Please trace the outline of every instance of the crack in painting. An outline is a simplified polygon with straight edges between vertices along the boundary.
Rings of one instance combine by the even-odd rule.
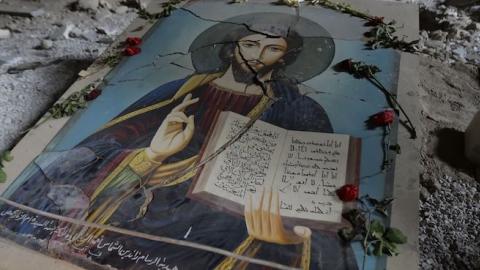
[[[231,24],[240,26],[244,26],[245,28],[253,33],[265,35],[268,38],[281,38],[282,36],[272,34],[268,32],[256,30],[249,25],[245,23],[239,23],[223,20],[217,20],[203,17],[197,14],[193,11],[189,9],[182,7],[177,10],[182,10],[201,20],[205,21],[218,23]],[[300,8],[296,6],[295,16],[297,19],[288,27],[287,31],[287,35],[289,35],[291,31],[300,20],[301,15],[300,14]],[[303,38],[334,38],[326,35],[319,35],[317,36],[303,36]],[[347,38],[339,38],[335,37],[334,39],[338,40],[351,41],[358,41],[361,39]]]
[[[252,27],[245,23],[240,23],[232,22],[224,20],[217,20],[213,19],[205,18],[197,14],[193,11],[189,9],[185,8],[180,8],[177,10],[183,10],[197,18],[201,20],[218,23],[231,24],[240,26],[244,26],[248,30],[254,33],[264,35],[268,38],[281,38],[282,36],[272,34],[272,33],[257,30],[250,28]],[[354,38],[343,38],[333,37],[325,35],[320,35],[316,36],[303,36],[303,38],[332,38],[337,40],[352,41],[359,41],[362,39]],[[287,30],[287,36],[291,31],[300,20],[301,15],[299,10],[300,9],[296,8],[295,17],[298,19],[290,25]]]
[[[326,95],[338,97],[347,99],[352,101],[364,103],[367,105],[377,106],[379,108],[383,108],[386,106],[375,104],[365,99],[361,98],[356,99],[346,95],[341,95],[336,93],[325,91],[317,90],[303,82],[298,81],[291,77],[286,76],[285,79],[294,82],[299,85],[306,87],[309,91],[306,92],[305,95],[309,95],[313,94],[320,95]],[[190,53],[187,54],[182,52],[175,52],[167,54],[161,55],[159,57],[165,57],[173,55],[181,55],[180,57],[175,59],[168,63],[169,64],[195,73],[195,69],[175,62],[180,58],[190,56]],[[110,86],[114,86],[120,83],[130,82],[137,81],[143,81],[150,75],[146,75],[140,78],[126,79],[119,80],[115,83],[107,83],[106,85]],[[140,67],[134,70],[127,72],[118,77],[125,77],[129,73],[153,66],[157,64],[149,64]],[[266,81],[263,83],[270,83],[280,81],[276,79]],[[167,68],[167,65],[155,70],[158,71]],[[214,45],[228,44],[226,43],[215,43]],[[213,46],[210,44],[205,47]]]
[[[35,176],[36,180],[44,179],[45,184],[32,185],[28,182],[25,182],[19,187],[22,191],[32,195],[31,198],[39,199],[41,194],[41,199],[49,202],[50,203],[43,202],[43,205],[52,204],[48,211],[49,212],[64,215],[73,213],[77,213],[76,218],[77,218],[88,210],[89,200],[88,196],[77,186],[59,181],[50,178],[48,173],[44,170],[43,166],[39,165],[35,160],[31,163],[30,168],[34,171],[34,175],[29,175],[29,177]],[[55,232],[63,227],[55,221],[52,228],[47,229],[51,236],[46,238],[46,246],[49,247],[51,243],[59,240],[54,237]],[[37,220],[40,216],[36,215],[33,219]],[[40,222],[37,224],[45,224],[45,222]],[[29,202],[24,205],[29,207]],[[46,186],[49,189],[45,190]]]
[[[376,107],[384,109],[386,105],[381,105],[368,100],[363,98],[353,98],[349,96],[345,95],[338,94],[336,93],[318,90],[310,86],[303,82],[297,82],[297,84],[301,85],[308,89],[310,91],[303,94],[306,95],[314,94],[319,95],[326,95],[331,96],[338,97],[352,101],[362,103],[369,106],[376,106]]]
[[[260,75],[257,70],[256,71],[252,65],[251,65],[249,60],[245,57],[241,49],[238,50],[240,56],[244,62],[238,64],[242,64],[244,63],[249,68],[250,72],[254,74],[252,83],[256,84],[261,87],[264,96],[265,96],[274,101],[275,101],[275,98],[269,96],[267,87],[265,84],[265,82],[260,79]],[[261,60],[255,60],[261,63],[262,65],[266,66],[265,63],[260,61]]]
[[[168,67],[170,65],[193,72],[195,72],[194,68],[177,63],[179,60],[192,54],[199,50],[203,49],[207,47],[234,43],[238,43],[237,39],[236,41],[230,41],[211,43],[207,44],[189,52],[184,52],[178,51],[170,53],[164,54],[159,54],[155,57],[156,60],[149,64],[144,65],[134,69],[135,70],[126,71],[121,77],[123,78],[129,74],[133,72],[141,70],[147,68],[152,67],[158,71]],[[216,20],[205,18],[186,8],[179,9],[187,12],[193,16],[202,20],[210,21],[220,23],[229,23],[243,26],[244,27],[253,32],[261,34],[268,38],[270,37],[277,38],[278,36],[263,32],[252,29],[246,24],[234,23],[220,20]],[[174,59],[167,64],[169,65],[163,65],[159,68],[157,68],[159,59],[173,55],[179,55],[179,57]],[[143,81],[150,75],[146,75],[140,78],[126,79],[119,80],[115,83],[106,84],[111,86],[120,83],[136,81]],[[313,93],[317,94],[321,94],[338,96],[352,100],[356,100],[345,96],[327,92],[323,91],[314,90]],[[262,82],[257,81],[262,89],[265,95],[265,90]],[[296,16],[299,17],[300,13],[299,8],[296,8]],[[322,36],[318,36],[314,37],[301,37],[304,38],[313,38],[324,37]],[[368,102],[363,99],[359,99],[355,101],[364,102]],[[288,27],[288,32],[289,34],[293,25]],[[293,80],[293,78],[287,78],[288,79]],[[304,86],[306,84],[300,83]]]
[[[168,67],[166,66],[162,66],[159,68],[157,68],[159,59],[164,58],[170,56],[179,55],[179,57],[172,60],[168,63],[191,71],[196,71],[191,68],[184,66],[175,62],[182,58],[186,57],[191,56],[191,54],[195,53],[205,48],[231,44],[238,44],[238,40],[231,41],[226,41],[222,42],[208,43],[195,49],[188,52],[183,52],[179,51],[163,54],[157,54],[154,61],[148,64],[140,66],[128,71],[126,71],[117,77],[124,77],[133,72],[137,72],[140,70],[152,67],[159,71]],[[138,79],[124,79],[116,82],[119,83],[129,81],[143,81],[148,75],[145,76]],[[260,41],[258,40],[244,40],[247,41]],[[286,53],[292,52],[292,50],[287,50]]]
[[[174,62],[170,62],[169,64],[170,64],[177,67],[188,70],[189,71],[195,72],[195,69],[190,68]]]
[[[253,33],[260,34],[265,36],[268,38],[280,38],[283,36],[275,35],[271,33],[266,32],[253,29],[251,26],[245,23],[240,23],[232,22],[221,20],[217,20],[205,18],[197,14],[191,10],[181,7],[183,8],[179,8],[179,10],[183,10],[197,18],[201,20],[218,23],[231,24],[245,27],[245,28]]]
[[[266,105],[263,109],[262,113],[259,113],[250,119],[241,130],[225,143],[211,154],[192,168],[187,168],[185,172],[180,172],[179,175],[181,176],[174,175],[173,179],[180,177],[190,172],[202,167],[207,163],[212,160],[226,150],[230,146],[240,139],[243,135],[247,133],[250,129],[261,116],[264,111],[270,108],[270,107],[277,99],[268,95],[268,91],[267,87],[264,82],[260,79],[259,74],[253,67],[245,57],[239,49],[239,54],[244,62],[250,70],[254,75],[253,83],[258,85],[262,89],[263,95],[269,99]],[[156,186],[146,189],[149,190],[156,188]]]
[[[277,35],[273,35],[270,33],[253,29],[252,27],[245,23],[240,23],[232,22],[224,20],[217,20],[203,17],[199,15],[193,11],[187,8],[181,7],[173,12],[183,11],[201,20],[211,22],[237,25],[242,26],[253,33],[264,35],[266,39],[267,38],[280,38],[281,36]],[[232,43],[236,43],[239,41],[233,40],[234,41],[217,42],[213,43],[209,43],[194,50],[189,52],[185,52],[177,51],[169,53],[163,54],[157,54],[156,60],[149,64],[138,67],[131,71],[127,71],[122,75],[126,75],[132,72],[137,71],[144,68],[153,67],[157,67],[157,60],[160,58],[166,57],[174,55],[187,56],[201,49],[212,46],[220,45],[224,45]],[[287,32],[287,36],[289,36],[292,28],[293,29],[300,19],[300,7],[295,7],[295,17],[298,19],[288,26]],[[316,38],[331,38],[335,40],[352,41],[359,41],[359,39],[335,38],[329,36],[321,35],[316,36],[302,36],[303,39]],[[182,68],[189,69],[191,68],[183,66],[178,66]],[[135,81],[140,81],[144,79],[144,78],[140,79],[135,79]],[[176,62],[178,60],[173,58],[172,62]],[[161,69],[166,68],[164,65]]]
[[[240,56],[250,71],[254,74],[253,79],[253,83],[259,86],[262,90],[263,96],[268,98],[267,104],[263,109],[261,113],[251,117],[249,121],[245,125],[242,129],[241,129],[230,139],[212,153],[197,163],[194,167],[185,169],[172,176],[167,177],[173,179],[177,179],[185,175],[202,167],[209,162],[225,151],[229,147],[240,139],[243,135],[247,133],[250,129],[262,115],[264,111],[270,108],[271,106],[277,99],[269,96],[267,87],[264,82],[260,79],[260,75],[245,57],[240,49],[238,51]],[[137,216],[138,219],[145,214],[148,210],[148,206],[153,198],[153,194],[150,200],[144,203]],[[152,190],[157,188],[163,186],[163,184],[159,185],[155,185],[146,189],[146,190],[150,195]],[[166,183],[167,179],[166,179],[161,182]]]

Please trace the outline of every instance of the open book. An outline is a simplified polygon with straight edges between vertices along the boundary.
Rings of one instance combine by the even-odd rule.
[[[216,208],[242,215],[245,202],[249,195],[254,200],[253,205],[257,205],[259,196],[264,190],[278,192],[280,207],[280,213],[285,223],[295,225],[303,225],[323,229],[335,229],[342,225],[342,212],[346,206],[336,195],[336,190],[345,184],[357,182],[359,173],[360,140],[347,135],[287,130],[265,122],[258,120],[248,131],[213,160],[206,164],[197,175],[189,192],[189,197],[205,202]],[[207,142],[201,152],[203,158],[217,150],[242,129],[250,119],[246,117],[232,112],[221,112],[218,116],[215,124],[207,138]]]

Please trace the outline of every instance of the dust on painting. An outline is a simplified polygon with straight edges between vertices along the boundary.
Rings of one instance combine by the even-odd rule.
[[[359,248],[343,242],[334,232],[283,222],[275,196],[279,191],[263,192],[261,203],[247,206],[251,211],[241,216],[187,197],[202,160],[201,156],[220,111],[227,111],[261,121],[291,131],[346,134],[363,139],[360,174],[362,191],[385,197],[385,186],[392,182],[387,173],[381,170],[383,159],[382,131],[366,129],[364,120],[388,105],[383,94],[370,85],[334,72],[331,67],[345,58],[355,57],[376,62],[383,70],[383,79],[395,89],[399,57],[389,49],[373,54],[363,49],[361,40],[362,28],[355,19],[319,8],[306,7],[298,14],[291,8],[266,4],[230,5],[216,1],[192,1],[155,25],[145,38],[141,54],[124,61],[110,74],[102,96],[72,120],[12,185],[6,193],[12,200],[41,210],[93,223],[114,226],[149,234],[194,242],[284,266],[308,269],[358,269]],[[72,224],[29,214],[4,205],[0,213],[4,233],[28,246],[39,246],[45,252],[62,254],[64,258],[89,267],[115,267],[121,269],[253,269],[262,267],[251,262],[200,249],[155,241]],[[380,266],[385,262],[375,259],[371,265]],[[25,237],[34,239],[25,244]]]

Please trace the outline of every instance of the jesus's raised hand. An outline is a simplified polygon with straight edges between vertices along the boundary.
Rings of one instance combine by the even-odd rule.
[[[184,112],[187,107],[197,102],[200,99],[196,98],[192,99],[192,94],[187,94],[181,104],[172,109],[172,110],[166,117],[160,126],[153,138],[150,145],[146,150],[149,157],[156,161],[161,162],[170,156],[182,151],[188,144],[192,138],[194,133],[194,116],[192,115],[188,117]]]

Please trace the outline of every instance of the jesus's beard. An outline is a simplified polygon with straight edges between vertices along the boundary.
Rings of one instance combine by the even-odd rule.
[[[252,66],[252,69],[245,70],[240,63],[239,63],[234,59],[232,59],[232,71],[235,82],[244,83],[248,85],[252,84],[255,82],[255,78],[257,75],[260,79],[261,78],[268,73],[274,69],[277,65],[265,66],[261,68],[257,71],[255,72]]]

